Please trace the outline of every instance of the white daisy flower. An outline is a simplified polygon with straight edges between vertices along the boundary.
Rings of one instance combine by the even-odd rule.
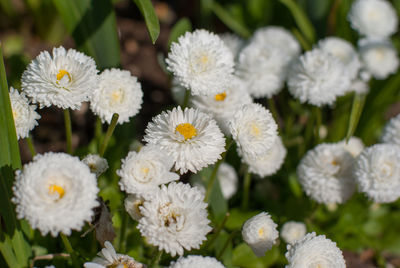
[[[315,232],[308,234],[300,240],[296,241],[293,245],[288,244],[287,247],[288,250],[285,255],[288,261],[288,265],[284,266],[287,268],[304,268],[313,267],[336,268],[345,268],[346,264],[342,253],[340,249],[336,246],[336,243],[327,238],[323,235],[316,236]]]
[[[351,27],[359,32],[359,34],[366,36],[370,38],[387,38],[393,34],[397,31],[398,20],[396,11],[393,7],[388,1],[382,0],[356,0],[352,5],[349,13],[348,18],[351,24]]]
[[[288,85],[290,93],[295,97],[299,99],[302,103],[307,102],[313,105],[320,106],[333,103],[337,97],[345,94],[350,86],[351,78],[349,74],[341,61],[332,55],[319,49],[314,49],[305,53],[290,66],[288,78]]]
[[[346,149],[354,158],[356,157],[363,151],[365,146],[360,138],[352,136],[354,137],[352,137],[347,141],[347,143],[345,139],[338,143],[344,147],[345,151]]]
[[[195,187],[191,187],[187,184],[171,182],[168,186],[162,185],[160,190],[156,191],[150,199],[146,200],[140,208],[142,216],[137,227],[151,245],[158,246],[159,250],[163,250],[168,253],[173,257],[177,254],[183,255],[184,249],[189,250],[193,248],[198,249],[204,240],[206,240],[206,234],[210,232],[212,228],[208,225],[210,221],[207,218],[208,214],[206,209],[207,205],[204,201],[204,195]]]
[[[260,257],[264,256],[267,251],[271,249],[274,244],[275,244],[279,234],[277,230],[277,225],[273,221],[268,213],[262,211],[261,213],[251,218],[245,222],[242,228],[242,235],[243,239],[251,248],[256,256]]]
[[[352,172],[352,167],[354,163],[354,159],[350,153],[340,143],[330,144],[324,143],[318,145],[308,152],[301,160],[297,168],[297,173],[299,181],[308,196],[319,203],[329,204],[330,203],[344,203],[351,197],[355,190],[355,181]]]
[[[55,237],[61,232],[67,235],[71,235],[71,229],[80,231],[85,221],[91,221],[93,214],[93,208],[99,205],[97,198],[98,190],[96,176],[90,172],[89,168],[77,158],[64,153],[54,153],[50,152],[42,155],[36,155],[31,163],[25,164],[22,171],[17,171],[14,186],[13,185],[14,196],[12,200],[16,205],[16,211],[19,219],[24,218],[29,222],[33,229],[39,229],[44,236],[49,232]]]
[[[306,229],[306,225],[302,222],[288,221],[283,226],[280,233],[281,237],[284,239],[286,243],[291,244],[292,244],[301,239],[305,236],[307,231]]]
[[[224,43],[230,50],[235,59],[238,55],[244,44],[244,40],[235,34],[231,33],[224,33],[218,35]]]
[[[223,132],[228,135],[230,134],[228,123],[237,111],[237,108],[243,105],[252,103],[252,100],[250,96],[245,87],[245,83],[241,80],[236,77],[233,77],[231,85],[228,87],[226,89],[223,93],[209,96],[193,96],[192,101],[193,106],[197,108],[203,112],[211,114],[215,119]]]
[[[10,90],[9,94],[14,122],[16,129],[17,139],[29,137],[29,132],[38,124],[36,120],[40,119],[42,117],[35,111],[36,107],[35,105],[30,105],[28,100],[24,94],[19,94],[19,92],[10,86]]]
[[[354,80],[353,80],[350,86],[350,91],[354,91],[357,94],[366,94],[368,93],[370,89],[369,86],[368,81],[365,81],[361,79],[356,79]]]
[[[228,200],[229,199],[237,192],[238,184],[238,177],[234,168],[230,165],[224,162],[219,166],[217,173],[217,178],[220,184],[221,191],[224,198]]]
[[[125,209],[131,217],[133,219],[137,221],[139,221],[142,217],[143,216],[140,211],[140,208],[143,204],[145,200],[145,198],[143,198],[143,196],[136,194],[127,194],[129,195],[125,198],[124,203]]]
[[[167,153],[161,150],[157,146],[149,144],[141,148],[139,152],[132,151],[128,153],[127,157],[123,159],[121,169],[117,170],[117,175],[121,177],[121,179],[119,183],[121,190],[131,194],[144,194],[150,191],[157,189],[159,185],[168,183],[179,179],[179,175],[170,171],[174,163],[173,159],[170,158]]]
[[[287,69],[290,62],[300,54],[300,47],[297,41],[288,31],[283,28],[274,26],[269,26],[256,31],[249,44],[241,51],[237,68],[237,75],[245,81],[247,89],[251,95],[257,98],[265,97],[269,98],[278,93],[283,88],[287,73]]]
[[[106,159],[99,156],[100,155],[94,154],[87,154],[82,160],[82,162],[86,164],[90,169],[91,172],[97,175],[95,176],[98,177],[108,169],[108,163]]]
[[[400,145],[400,114],[390,119],[388,123],[387,122],[385,126],[381,137],[381,141],[385,143],[392,143],[398,145]]]
[[[325,52],[330,54],[334,56],[340,60],[347,70],[348,74],[352,80],[356,78],[359,70],[361,66],[360,60],[358,54],[355,49],[351,43],[341,38],[335,37],[328,37],[318,42],[318,48]]]
[[[98,81],[96,65],[94,60],[84,54],[73,49],[66,50],[63,47],[53,48],[52,56],[46,51],[42,51],[28,66],[22,75],[21,82],[23,92],[31,98],[34,103],[39,103],[40,107],[47,107],[53,105],[65,109],[79,109],[82,102],[89,100],[89,97],[98,86]]]
[[[275,174],[281,167],[283,163],[286,156],[287,151],[282,142],[282,138],[276,135],[276,139],[271,149],[267,151],[267,153],[259,156],[255,158],[249,157],[246,154],[242,159],[248,166],[250,173],[258,174],[261,178]]]
[[[189,170],[195,173],[208,165],[213,164],[219,159],[221,159],[221,155],[225,150],[225,139],[215,120],[210,116],[192,108],[186,108],[183,112],[180,106],[171,111],[163,112],[154,118],[148,125],[145,132],[144,140],[151,144],[155,144],[167,152],[174,162],[174,168],[182,174]]]
[[[129,122],[129,118],[135,116],[139,111],[141,107],[143,95],[140,83],[138,82],[136,77],[131,75],[130,71],[112,68],[104,70],[99,76],[99,86],[93,93],[90,102],[90,106],[92,111],[101,118],[102,122],[106,122],[110,125],[113,114],[116,113],[119,115],[118,122],[120,124],[127,122]]]
[[[389,75],[397,72],[399,65],[399,60],[398,56],[397,51],[389,40],[368,40],[364,39],[359,42],[359,46],[360,54],[364,67],[374,78],[381,80],[386,79]]]
[[[116,253],[115,249],[109,241],[104,242],[104,248],[98,253],[98,257],[96,257],[90,262],[86,262],[84,265],[85,268],[106,268],[110,267],[121,268],[142,268],[146,267],[141,263],[137,262],[130,256]]]
[[[400,168],[399,164],[400,160],[400,146],[393,144],[377,144],[365,149],[357,158],[354,173],[359,187],[359,191],[364,193],[372,200],[376,203],[386,203],[393,202],[400,197]]]
[[[206,268],[204,267],[211,268],[225,268],[225,266],[215,258],[206,256],[207,257],[194,255],[190,255],[186,257],[180,257],[176,262],[172,262],[169,267],[170,268]]]
[[[197,30],[192,33],[188,32],[179,38],[177,43],[172,43],[170,52],[166,61],[168,70],[174,74],[185,88],[190,88],[192,95],[213,95],[222,93],[229,84],[233,72],[234,62],[233,56],[229,49],[218,36],[205,30]]]
[[[229,122],[230,131],[234,140],[237,144],[237,148],[239,155],[248,157],[249,158],[255,158],[262,155],[265,155],[273,146],[277,136],[277,125],[269,111],[261,105],[256,103],[245,105],[240,108]]]

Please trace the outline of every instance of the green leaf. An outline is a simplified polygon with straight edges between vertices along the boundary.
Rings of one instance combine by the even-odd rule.
[[[120,50],[116,24],[115,14],[110,0],[71,0],[67,1],[61,0],[52,0],[57,9],[67,29],[74,39],[78,48],[94,58],[100,69],[120,66]]]
[[[275,263],[279,257],[279,251],[278,247],[274,247],[270,250],[266,252],[265,256],[259,257],[256,256],[248,245],[243,243],[236,247],[233,251],[233,264],[241,267],[252,268],[262,268],[269,267]]]
[[[20,225],[15,216],[13,203],[11,203],[12,187],[15,169],[21,168],[21,163],[15,126],[13,118],[4,63],[1,43],[0,46],[0,130],[0,148],[2,148],[0,152],[0,214],[4,222],[4,226],[2,230],[0,242],[0,250],[11,268],[16,260],[20,264],[16,267],[26,267],[28,264],[28,259],[30,255],[30,248],[23,236]],[[13,249],[14,256],[11,255]]]
[[[315,35],[315,30],[312,24],[304,11],[295,1],[291,0],[280,0],[280,2],[286,6],[290,11],[300,30],[303,34],[309,43],[312,44],[315,42],[316,34]]]
[[[187,18],[182,18],[177,22],[171,30],[168,42],[168,48],[170,48],[170,47],[173,42],[177,42],[179,37],[189,31],[192,31],[192,26],[190,20]]]
[[[346,138],[347,142],[354,133],[356,129],[362,112],[364,105],[366,97],[366,94],[355,94],[354,96],[353,103],[350,116],[347,133]]]
[[[210,199],[210,206],[213,213],[215,217],[218,221],[221,221],[225,216],[228,210],[228,207],[227,202],[223,196],[221,189],[220,182],[219,184],[218,174],[217,177],[214,183],[214,185],[211,192]]]
[[[241,24],[238,20],[234,19],[236,18],[230,14],[226,9],[216,2],[214,1],[212,5],[212,9],[213,11],[220,20],[228,27],[239,35],[244,38],[246,38],[250,37],[251,33],[250,32],[245,25]]]
[[[146,25],[150,36],[153,43],[154,44],[159,36],[160,28],[159,22],[154,10],[153,6],[150,0],[133,0],[138,7],[145,20]]]

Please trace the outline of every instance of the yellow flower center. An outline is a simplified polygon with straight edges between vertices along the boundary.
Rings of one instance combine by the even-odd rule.
[[[253,123],[251,126],[251,128],[250,133],[254,136],[258,136],[260,134],[260,130],[258,126],[257,125]]]
[[[215,95],[215,100],[218,101],[224,101],[224,100],[226,97],[226,93],[225,92]]]
[[[148,174],[147,173],[149,172],[149,168],[141,168],[142,173]]]
[[[15,119],[18,117],[18,112],[17,111],[13,109],[12,112],[14,120]]]
[[[119,89],[115,90],[114,90],[111,95],[112,103],[121,103],[122,100],[124,96],[124,94],[123,90]]]
[[[49,186],[48,191],[49,189],[49,194],[54,195],[54,194],[58,194],[58,199],[60,199],[64,196],[65,192],[63,188],[61,186],[54,184],[53,184]]]
[[[208,61],[209,60],[207,56],[206,55],[202,55],[200,58],[200,62],[203,64],[206,64]]]
[[[115,268],[119,266],[121,264],[123,265],[123,268],[129,268],[127,264],[124,263],[120,263],[118,260],[118,263],[114,263],[110,265],[107,266],[107,268]]]
[[[190,139],[196,136],[197,135],[197,131],[195,127],[192,124],[188,123],[182,123],[177,126],[175,130],[179,132],[184,138],[186,140]]]
[[[258,231],[259,236],[262,237],[264,236],[264,229],[262,228],[261,227]]]
[[[68,77],[70,83],[72,79],[70,73],[67,71],[62,69],[60,70],[59,71],[59,72],[56,77],[59,82],[66,74]]]

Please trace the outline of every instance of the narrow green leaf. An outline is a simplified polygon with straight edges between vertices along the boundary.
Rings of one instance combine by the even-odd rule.
[[[356,94],[354,95],[353,104],[351,110],[346,138],[347,142],[354,133],[356,129],[362,112],[364,105],[366,97],[366,94]]]
[[[248,38],[251,34],[249,30],[248,30],[246,26],[240,23],[223,7],[218,3],[214,1],[212,5],[212,9],[213,11],[220,20],[228,27],[239,35],[244,38]]]
[[[221,221],[225,216],[228,210],[228,207],[227,202],[224,197],[222,193],[221,188],[218,177],[217,178],[214,183],[214,187],[212,189],[210,199],[210,206],[213,213],[215,217],[218,221]]]
[[[286,6],[290,11],[300,30],[303,34],[309,43],[314,43],[316,37],[315,30],[312,24],[304,11],[295,1],[291,0],[280,0],[280,2]]]
[[[120,64],[120,52],[119,41],[117,31],[115,13],[110,0],[71,0],[67,1],[61,0],[52,0],[57,9],[67,29],[74,39],[78,48],[94,58],[96,62],[101,69],[113,67],[118,67]]]
[[[145,20],[146,25],[153,44],[155,43],[159,35],[160,29],[159,21],[152,5],[151,0],[133,0],[138,7]]]
[[[182,18],[177,22],[171,30],[168,42],[168,47],[169,49],[172,43],[173,42],[177,42],[179,37],[189,31],[192,31],[192,25],[189,19],[187,18]]]
[[[8,235],[6,234],[2,234],[2,236],[0,239],[0,251],[9,267],[18,267],[19,265],[14,253],[12,250],[12,247],[10,247],[11,243],[11,241]]]

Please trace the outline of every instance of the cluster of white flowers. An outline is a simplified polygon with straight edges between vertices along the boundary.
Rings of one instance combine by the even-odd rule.
[[[355,180],[352,171],[354,160],[353,156],[347,151],[341,143],[330,144],[323,143],[310,150],[301,160],[298,166],[297,171],[299,181],[303,187],[307,195],[318,202],[327,204],[332,203],[344,203],[351,197],[355,190]]]
[[[277,225],[273,221],[268,213],[263,212],[246,221],[242,228],[242,235],[243,239],[252,249],[256,256],[260,257],[264,255],[266,251],[270,250],[275,243],[279,235],[277,229]]]
[[[60,232],[70,236],[72,229],[80,231],[85,221],[91,221],[93,214],[93,208],[98,205],[97,196],[98,191],[96,177],[92,172],[91,174],[89,167],[77,158],[64,153],[45,153],[47,154],[35,156],[34,160],[24,166],[22,171],[17,171],[13,189],[14,193],[13,201],[16,205],[16,210],[18,217],[27,219],[33,229],[39,229],[44,236],[49,232],[55,237]]]
[[[237,75],[243,79],[250,94],[256,98],[265,97],[270,97],[276,94],[282,89],[287,73],[287,69],[291,61],[299,55],[300,51],[300,45],[290,32],[281,27],[273,26],[262,28],[257,30],[254,34],[248,45],[240,52],[237,70]]]
[[[13,116],[16,129],[16,132],[18,139],[25,138],[29,136],[29,132],[38,124],[36,120],[40,119],[40,115],[35,111],[36,107],[35,105],[30,105],[28,100],[24,94],[20,94],[18,91],[11,87],[9,93],[12,111]]]
[[[153,245],[158,246],[159,250],[163,250],[172,256],[179,255],[183,255],[184,249],[189,250],[193,248],[198,249],[204,240],[206,240],[206,234],[211,231],[207,217],[208,214],[206,209],[207,205],[203,200],[205,196],[195,187],[191,187],[187,184],[171,182],[168,186],[162,185],[160,189],[152,193],[151,197],[145,200],[140,208],[142,216],[137,227],[149,243]]]
[[[308,234],[300,240],[296,241],[293,245],[289,244],[287,247],[288,251],[285,255],[288,261],[286,268],[300,268],[313,267],[336,268],[345,268],[346,264],[341,251],[336,245],[336,243],[327,238],[323,235],[316,236],[314,232]]]

